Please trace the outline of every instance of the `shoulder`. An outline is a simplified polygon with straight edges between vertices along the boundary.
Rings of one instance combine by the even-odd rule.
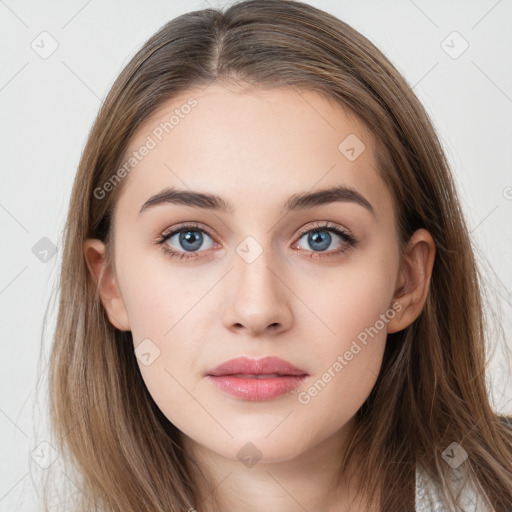
[[[416,512],[444,512],[451,510],[444,499],[440,489],[421,467],[417,466],[416,471],[415,500],[415,508]],[[466,512],[491,512],[488,502],[469,480],[465,482],[465,468],[464,464],[455,469],[452,474],[453,478],[450,484],[454,490],[454,494],[460,493],[460,499],[459,506]],[[499,421],[510,433],[510,438],[512,443],[512,416],[507,416],[499,415],[497,417]]]
[[[435,483],[424,471],[417,467],[416,472],[415,499],[415,508],[416,512],[445,512],[451,509],[443,497],[441,490]],[[466,512],[491,512],[491,510],[486,504],[486,502],[469,481],[464,484],[463,481],[464,472],[460,469],[463,465],[459,469],[454,471],[454,477],[451,485],[454,490],[454,494],[460,493],[459,503],[459,507]]]

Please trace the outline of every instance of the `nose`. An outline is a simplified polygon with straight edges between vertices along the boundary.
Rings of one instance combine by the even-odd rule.
[[[234,260],[234,268],[224,284],[227,288],[226,293],[229,299],[225,304],[222,319],[225,327],[236,332],[245,331],[247,335],[256,336],[263,334],[274,335],[289,329],[293,321],[290,301],[293,294],[286,285],[286,280],[283,272],[278,265],[271,261],[271,250],[265,249],[257,259],[249,263],[235,253]]]

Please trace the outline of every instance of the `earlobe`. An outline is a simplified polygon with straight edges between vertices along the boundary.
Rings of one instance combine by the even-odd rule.
[[[106,259],[105,244],[101,240],[95,239],[87,239],[84,243],[83,249],[84,255],[89,271],[94,282],[99,288],[99,294],[110,321],[118,330],[128,331],[131,329],[126,308],[119,289],[116,276],[112,268],[106,264]]]
[[[404,329],[416,320],[421,313],[427,297],[436,251],[434,240],[429,232],[424,229],[419,229],[413,235],[402,258],[395,288],[395,292],[392,302],[400,305],[395,316],[387,323],[387,333],[393,333]]]

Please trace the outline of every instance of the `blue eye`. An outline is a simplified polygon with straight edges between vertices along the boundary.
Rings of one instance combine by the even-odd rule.
[[[188,254],[186,253],[195,253],[200,249],[204,242],[204,233],[211,241],[212,238],[205,230],[194,225],[183,225],[178,227],[171,232],[162,237],[158,242],[164,245],[164,249],[171,257],[178,256],[181,258],[198,257],[194,255]],[[174,248],[169,247],[169,242],[174,238],[178,238],[174,242],[179,246]],[[206,247],[202,249],[210,249],[213,243]]]
[[[297,247],[302,250],[305,249],[299,245],[301,239],[307,236],[306,242],[313,250],[310,257],[328,257],[344,253],[350,249],[355,247],[358,245],[358,241],[347,231],[341,229],[337,226],[328,222],[316,224],[313,229],[309,228],[300,235],[299,242],[294,245],[294,248]],[[336,237],[342,241],[340,249],[332,251],[324,256],[318,256],[316,255],[328,250],[333,240],[332,232]],[[305,250],[308,250],[307,246]]]
[[[358,242],[349,231],[340,229],[337,225],[326,222],[319,222],[311,228],[302,231],[299,236],[299,240],[293,247],[309,253],[311,258],[315,258],[319,257],[324,258],[338,255],[347,252],[348,250],[357,246]],[[162,245],[164,252],[172,258],[177,257],[181,259],[199,258],[200,249],[206,250],[211,248],[215,243],[212,237],[204,228],[194,224],[183,224],[176,227],[170,232],[160,237],[156,242]],[[324,255],[320,254],[328,250],[333,240],[332,233],[336,237],[341,240],[341,248],[331,251]],[[298,242],[307,235],[307,243],[312,250],[300,246]],[[204,248],[205,236],[211,241]],[[172,241],[174,245],[168,243]]]
[[[170,240],[178,235],[178,242],[185,251],[196,251],[200,248],[203,243],[204,239],[203,232],[198,230],[184,230],[175,234],[167,240]]]

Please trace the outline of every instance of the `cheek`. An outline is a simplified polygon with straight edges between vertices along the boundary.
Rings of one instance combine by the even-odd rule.
[[[302,280],[298,294],[307,298],[306,303],[311,310],[306,315],[307,322],[316,326],[318,334],[315,338],[317,344],[316,348],[324,352],[327,346],[337,350],[342,350],[361,334],[360,338],[364,338],[364,333],[377,324],[380,339],[385,338],[386,330],[379,318],[388,311],[388,317],[395,312],[391,309],[395,278],[392,262],[393,254],[387,255],[377,249],[373,251],[361,252],[350,261],[329,272],[317,271],[309,276],[307,281]]]
[[[175,325],[179,323],[181,318],[184,318],[192,300],[197,298],[194,292],[193,276],[185,276],[177,269],[173,269],[163,253],[157,247],[150,250],[136,252],[132,251],[128,254],[119,257],[118,270],[119,277],[122,284],[122,296],[129,316],[135,345],[140,339],[151,338],[165,340],[169,338]]]
[[[311,355],[318,372],[310,386],[297,399],[307,409],[325,411],[331,428],[351,418],[366,399],[374,385],[380,370],[387,337],[387,323],[396,315],[392,305],[393,287],[395,279],[389,259],[376,252],[369,252],[355,260],[349,265],[337,269],[336,274],[320,282],[317,288],[318,293],[310,294],[311,304],[321,321],[315,319],[316,336],[310,327]],[[336,413],[332,414],[333,403]]]
[[[201,327],[201,305],[197,303],[213,285],[213,279],[197,280],[197,273],[176,270],[170,271],[170,267],[164,256],[139,255],[133,254],[119,259],[117,264],[119,278],[122,283],[122,294],[130,321],[135,353],[142,377],[150,395],[169,420],[179,427],[181,418],[189,418],[197,415],[197,403],[193,397],[198,380],[197,373],[198,334],[194,332]]]

